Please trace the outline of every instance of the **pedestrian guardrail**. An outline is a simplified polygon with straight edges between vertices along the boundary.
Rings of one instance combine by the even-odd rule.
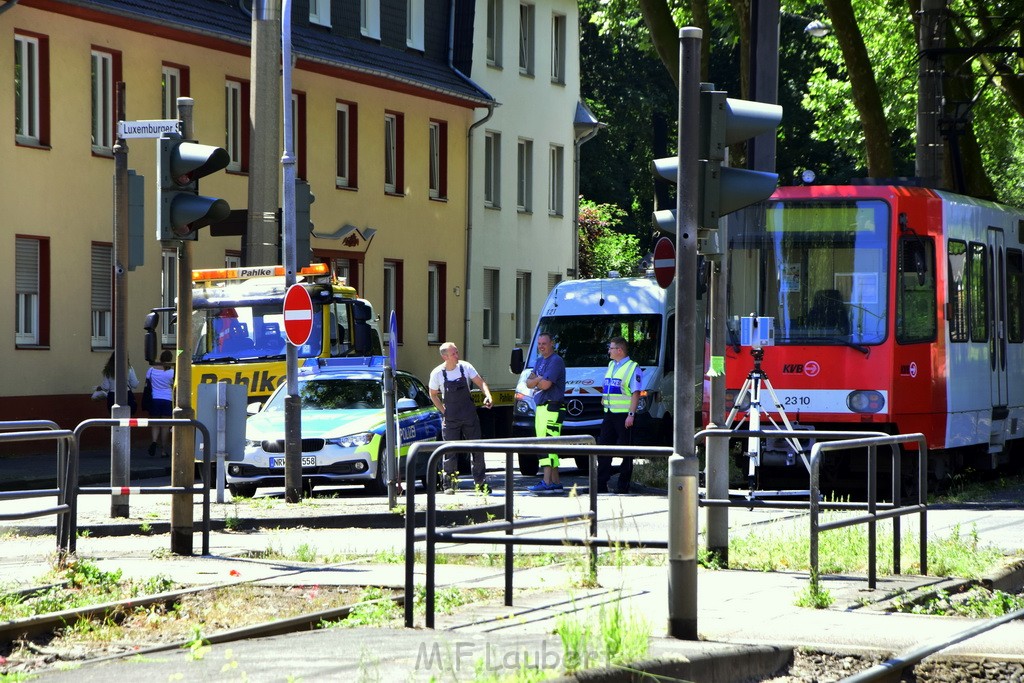
[[[61,549],[66,547],[67,539],[70,533],[70,516],[72,507],[67,495],[69,452],[74,448],[74,433],[69,430],[63,430],[53,421],[0,421],[0,444],[24,442],[54,442],[56,447],[57,469],[57,484],[56,488],[0,492],[0,501],[17,500],[47,497],[56,497],[58,503],[52,506],[9,513],[0,513],[0,521],[15,521],[56,515],[56,533],[58,554],[62,556]]]
[[[778,437],[813,438],[817,442],[812,446],[809,464],[808,500],[765,500],[754,497],[721,499],[702,498],[699,505],[708,507],[774,508],[807,510],[810,518],[810,553],[809,562],[811,583],[816,589],[819,578],[819,532],[861,524],[868,524],[868,586],[873,589],[877,584],[877,521],[894,518],[893,531],[893,573],[901,574],[901,526],[897,518],[911,514],[920,514],[920,562],[922,575],[927,575],[927,445],[922,434],[890,435],[881,432],[809,430],[732,430],[716,428],[703,430],[694,435],[696,444],[712,438]],[[820,475],[822,454],[855,449],[867,449],[866,502],[822,501]],[[917,443],[918,468],[917,503],[906,505],[902,504],[901,489],[902,479],[900,450],[897,446],[904,443]],[[892,468],[891,502],[879,502],[877,487],[877,449],[880,445],[891,448]],[[863,515],[826,522],[820,520],[821,510],[850,511],[866,511]]]
[[[76,549],[77,523],[77,499],[79,495],[167,495],[184,494],[194,496],[198,494],[202,495],[202,555],[209,555],[211,522],[210,512],[211,448],[203,447],[202,473],[201,484],[192,486],[106,487],[81,487],[78,482],[79,462],[79,444],[82,433],[87,429],[95,427],[112,427],[142,428],[154,426],[191,426],[202,434],[201,446],[211,444],[209,431],[203,423],[192,419],[158,418],[128,418],[110,419],[104,418],[83,421],[74,430],[68,469],[67,499],[70,505],[67,553],[74,553]]]
[[[597,459],[603,457],[667,458],[672,455],[671,447],[597,446],[592,436],[561,436],[479,441],[458,441],[438,443],[416,443],[410,448],[406,464],[406,543],[405,586],[406,596],[414,595],[415,543],[425,540],[425,626],[434,629],[436,553],[438,542],[504,545],[504,600],[506,606],[512,606],[514,547],[519,545],[578,546],[590,550],[590,572],[596,572],[597,549],[630,545],[668,549],[668,539],[611,539],[598,537]],[[505,454],[505,495],[503,519],[480,524],[437,529],[436,503],[438,470],[445,453],[501,452]],[[589,456],[589,492],[587,509],[576,513],[536,518],[516,518],[512,484],[514,456],[521,453],[542,455],[552,453],[562,456]],[[417,458],[427,454],[425,527],[421,534],[416,534],[414,485]],[[571,522],[587,522],[587,534],[582,537],[545,538],[516,536],[516,531],[547,526],[564,526]],[[407,627],[414,626],[413,599],[405,600],[405,622]]]

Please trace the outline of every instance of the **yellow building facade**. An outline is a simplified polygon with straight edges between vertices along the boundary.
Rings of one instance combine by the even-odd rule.
[[[248,41],[218,27],[187,26],[178,18],[131,14],[116,2],[64,2],[23,0],[0,14],[0,30],[9,47],[0,51],[0,132],[0,204],[4,207],[0,225],[0,292],[0,356],[4,369],[0,405],[4,420],[51,419],[66,427],[105,413],[105,407],[89,399],[113,347],[112,267],[114,111],[109,91],[118,79],[126,84],[126,120],[165,119],[169,73],[179,94],[194,98],[195,137],[203,144],[231,147],[231,82],[244,94],[251,83]],[[461,341],[463,306],[446,303],[462,291],[465,263],[467,129],[486,104],[487,94],[361,69],[297,49],[292,89],[301,105],[296,108],[300,176],[309,182],[316,200],[312,207],[314,259],[331,262],[376,307],[386,331],[386,305],[400,309],[400,366],[424,377],[438,361],[437,346],[448,337]],[[156,240],[156,140],[130,139],[127,165],[145,178],[144,264],[127,273],[127,344],[134,370],[141,379],[145,371],[142,322],[151,308],[169,303],[175,247]],[[204,228],[193,250],[194,268],[213,268],[241,261],[244,237],[214,237]],[[234,209],[247,207],[248,174],[242,169],[217,173],[201,180],[201,194],[225,198]],[[239,11],[234,3],[191,1],[212,16]],[[248,136],[248,102],[242,111],[242,136]],[[340,141],[343,117],[348,117],[343,155]],[[349,165],[343,178],[338,155]],[[232,154],[246,153],[246,141]]]

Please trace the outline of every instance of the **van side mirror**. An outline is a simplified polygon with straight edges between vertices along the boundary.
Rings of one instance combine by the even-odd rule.
[[[522,348],[517,347],[512,350],[510,360],[510,364],[509,368],[511,373],[518,375],[522,372],[525,366],[523,350]]]

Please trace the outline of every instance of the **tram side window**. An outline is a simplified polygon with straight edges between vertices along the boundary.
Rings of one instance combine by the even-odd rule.
[[[1010,248],[1007,252],[1007,333],[1008,341],[1012,343],[1019,343],[1024,342],[1024,252]]]
[[[901,343],[929,342],[934,340],[937,328],[936,317],[936,290],[934,248],[934,243],[929,239],[914,236],[901,239],[899,246],[899,261],[898,288],[896,306],[896,325],[897,341]]]
[[[967,320],[967,276],[966,261],[967,247],[965,242],[957,240],[950,240],[948,244],[947,259],[948,281],[947,302],[947,322],[951,342],[965,342],[969,340]]]
[[[985,244],[972,242],[969,245],[968,272],[969,305],[968,310],[971,342],[988,342],[989,293],[988,289],[989,283],[989,266],[988,251]]]

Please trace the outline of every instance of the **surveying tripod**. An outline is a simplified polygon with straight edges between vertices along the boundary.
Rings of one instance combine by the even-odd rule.
[[[749,423],[748,427],[750,431],[760,431],[762,420],[761,391],[766,389],[786,429],[792,431],[793,427],[767,376],[761,366],[764,354],[763,348],[756,346],[750,349],[754,362],[753,369],[749,372],[726,420],[725,427],[731,430],[745,399],[749,397],[749,406],[745,415]],[[752,497],[756,482],[756,472],[761,460],[761,436],[755,435],[747,438],[747,450],[744,454],[749,458],[747,476],[749,489]],[[785,437],[785,441],[795,453],[799,454],[806,468],[810,472],[810,465],[798,439],[794,437]],[[777,431],[781,428],[769,412],[765,411],[765,415]],[[738,423],[742,424],[743,418]]]

